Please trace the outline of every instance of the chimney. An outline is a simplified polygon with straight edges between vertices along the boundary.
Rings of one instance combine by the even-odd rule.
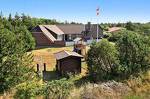
[[[87,26],[87,30],[90,31],[91,29],[91,22],[88,22]]]

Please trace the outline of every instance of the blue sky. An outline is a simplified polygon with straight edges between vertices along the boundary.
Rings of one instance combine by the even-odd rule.
[[[24,13],[29,15],[33,17],[39,17],[52,19],[56,19],[60,21],[64,21],[66,20],[70,22],[71,21],[86,23],[86,22],[90,21],[93,23],[97,23],[97,20],[98,18],[98,23],[105,22],[125,22],[129,21],[138,22],[150,22],[150,0],[0,0],[0,11],[4,12],[3,13],[3,15],[8,16],[9,13],[15,14],[16,12],[20,13]],[[100,8],[100,16],[97,18],[96,15],[96,9],[98,5]]]

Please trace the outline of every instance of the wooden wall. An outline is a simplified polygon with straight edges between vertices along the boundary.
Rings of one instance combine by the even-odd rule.
[[[56,60],[60,62],[60,70],[62,71],[58,71],[61,73],[70,72],[76,73],[75,72],[77,73],[81,73],[81,58],[77,57],[70,56],[70,57],[65,58],[61,60]]]

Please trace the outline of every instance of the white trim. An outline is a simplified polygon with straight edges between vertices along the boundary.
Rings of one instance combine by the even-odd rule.
[[[74,45],[74,41],[69,41],[67,42],[66,40],[65,44],[66,46],[70,46]]]

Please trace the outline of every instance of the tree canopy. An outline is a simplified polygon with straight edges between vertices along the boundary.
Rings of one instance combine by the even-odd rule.
[[[149,61],[150,55],[150,37],[140,34],[136,33],[133,31],[129,31],[125,30],[124,32],[123,30],[114,46],[106,40],[104,40],[104,39],[97,43],[93,43],[91,46],[89,51],[88,52],[87,62],[88,66],[89,73],[93,78],[94,79],[107,80],[112,78],[119,79],[125,79],[131,76],[131,75],[136,76],[137,76],[141,73],[147,72],[150,68],[150,59]]]
[[[119,62],[117,58],[117,54],[118,54],[116,49],[115,46],[105,39],[102,39],[101,41],[97,43],[93,43],[91,46],[89,52],[88,50],[87,61],[89,73],[93,76],[97,76],[96,77],[96,81],[97,80],[109,79],[109,77],[112,73],[113,74],[114,71],[116,66],[119,65]],[[95,77],[92,77],[94,78],[95,78]]]
[[[21,37],[14,35],[16,34],[12,32],[7,29],[0,29],[0,87],[0,92],[4,92],[3,91],[8,89],[14,86],[20,82],[27,80],[33,72],[32,71],[31,62],[32,64],[32,57],[31,55],[26,53],[26,50],[24,46],[24,42],[19,38]]]
[[[149,37],[138,34],[134,32],[129,31],[125,31],[122,35],[122,36],[118,41],[116,45],[119,52],[119,56],[120,62],[124,70],[124,73],[128,75],[135,74],[133,73],[138,73],[142,71],[145,71],[150,68],[149,57],[150,52],[150,48]]]

